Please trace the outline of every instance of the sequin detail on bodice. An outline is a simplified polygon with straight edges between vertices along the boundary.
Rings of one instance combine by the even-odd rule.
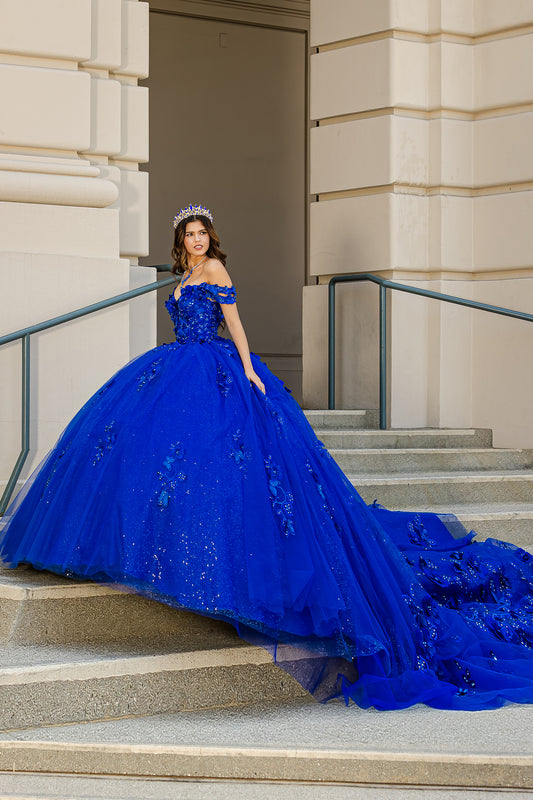
[[[184,285],[177,301],[172,292],[165,304],[174,325],[174,332],[176,336],[176,341],[181,344],[196,342],[208,342],[217,338],[219,327],[223,319],[221,304],[232,304],[236,302],[236,293],[234,287],[227,287],[205,283]]]

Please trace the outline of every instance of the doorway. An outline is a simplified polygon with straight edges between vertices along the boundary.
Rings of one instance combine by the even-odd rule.
[[[169,263],[172,240],[172,220],[177,210],[190,203],[202,203],[211,209],[224,251],[228,253],[228,269],[237,289],[239,310],[252,348],[293,391],[297,399],[301,399],[301,318],[302,288],[306,282],[306,240],[307,38],[305,32],[260,25],[215,20],[152,10],[150,16],[150,77],[146,82],[150,91],[150,255],[146,263]],[[159,341],[172,341],[172,330],[163,307],[159,311]]]

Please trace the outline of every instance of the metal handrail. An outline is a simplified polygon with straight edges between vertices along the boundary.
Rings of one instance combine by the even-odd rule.
[[[14,467],[8,480],[0,501],[0,515],[4,514],[8,505],[30,449],[30,362],[31,356],[30,339],[31,335],[54,327],[142,295],[173,283],[177,280],[172,276],[128,291],[36,324],[27,327],[0,337],[0,346],[5,345],[17,340],[22,340],[22,383],[21,406],[22,411],[21,420],[21,448]],[[152,266],[160,272],[170,272],[173,267],[169,264]]]
[[[496,314],[526,321],[533,322],[533,315],[518,311],[418,288],[384,279],[370,273],[361,273],[335,276],[330,279],[329,284],[328,311],[328,409],[335,410],[335,323],[336,319],[335,298],[335,288],[338,283],[368,281],[379,285],[379,331],[380,335],[379,398],[379,411],[380,429],[386,429],[387,411],[387,299],[386,289],[390,289]]]
[[[386,378],[387,348],[387,300],[386,289],[391,289],[527,321],[533,322],[533,315],[505,308],[477,302],[389,281],[369,273],[334,276],[329,280],[328,327],[328,409],[335,409],[335,288],[337,283],[368,281],[379,285],[380,329],[380,428],[385,430],[387,417]],[[21,428],[21,447],[18,457],[0,501],[0,515],[4,514],[30,449],[30,362],[31,356],[30,339],[31,335],[43,331],[169,285],[176,281],[173,276],[128,291],[0,337],[0,346],[22,339],[22,384],[21,405],[22,409]],[[172,268],[170,264],[152,266],[159,271],[170,272]]]

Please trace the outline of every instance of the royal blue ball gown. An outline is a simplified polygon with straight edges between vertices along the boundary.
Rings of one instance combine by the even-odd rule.
[[[320,700],[338,696],[364,707],[394,709],[422,702],[438,708],[479,709],[498,707],[506,702],[533,702],[533,569],[530,555],[517,547],[494,540],[476,544],[471,535],[456,536],[437,515],[394,512],[366,505],[315,435],[299,407],[282,384],[254,354],[251,362],[267,388],[265,396],[246,377],[234,343],[218,335],[223,305],[235,302],[235,289],[202,283],[185,285],[177,302],[172,294],[166,304],[175,325],[176,341],[144,353],[115,374],[77,413],[45,460],[12,504],[4,519],[0,555],[11,568],[23,563],[65,575],[111,583],[178,607],[233,623],[243,638],[270,648],[278,662]]]

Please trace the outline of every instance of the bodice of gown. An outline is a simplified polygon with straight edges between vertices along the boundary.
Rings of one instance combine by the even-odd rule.
[[[181,344],[196,342],[207,342],[218,338],[218,329],[223,319],[223,315],[220,304],[231,304],[236,302],[236,293],[234,287],[226,287],[205,283],[186,285],[182,287],[180,296],[177,301],[172,292],[165,304],[174,325],[174,332],[176,336],[176,341]]]

